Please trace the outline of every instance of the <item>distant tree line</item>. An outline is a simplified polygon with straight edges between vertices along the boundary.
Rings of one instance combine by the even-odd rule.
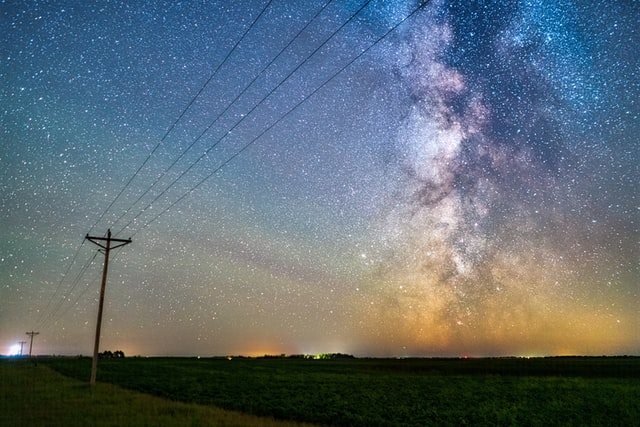
[[[100,353],[99,354],[99,358],[103,359],[124,358],[125,356],[124,352],[119,350],[114,351],[114,352],[106,350]]]

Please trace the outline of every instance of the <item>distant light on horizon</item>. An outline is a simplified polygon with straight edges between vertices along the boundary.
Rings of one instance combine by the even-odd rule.
[[[13,344],[9,349],[8,355],[11,356],[16,356],[20,355],[20,351],[21,347],[20,344]]]

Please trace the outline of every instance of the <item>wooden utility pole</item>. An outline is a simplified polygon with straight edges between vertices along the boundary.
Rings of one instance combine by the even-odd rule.
[[[99,351],[99,345],[103,308],[106,283],[108,268],[110,250],[123,246],[131,242],[131,239],[118,239],[112,238],[110,228],[107,232],[107,237],[97,237],[86,235],[85,239],[90,241],[100,247],[104,249],[104,253],[105,257],[102,278],[100,293],[94,348],[90,384],[94,385],[96,381],[97,363]],[[116,245],[112,246],[112,242],[116,242]]]
[[[23,347],[25,343],[26,345],[26,341],[19,341],[20,346],[20,350],[19,355],[21,358],[23,354]]]
[[[39,332],[36,332],[32,331],[30,332],[26,332],[26,334],[30,336],[30,341],[29,354],[30,359],[32,355],[33,338],[34,336],[39,334]]]

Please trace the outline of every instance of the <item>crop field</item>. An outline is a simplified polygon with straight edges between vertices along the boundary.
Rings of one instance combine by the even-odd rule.
[[[571,358],[427,359],[350,359],[312,360],[300,358],[202,358],[135,358],[100,360],[98,367],[98,381],[178,401],[216,407],[279,419],[337,426],[428,426],[457,425],[602,426],[611,424],[631,426],[640,424],[640,357],[608,358]],[[88,381],[91,362],[88,358],[56,358],[43,363],[68,376]]]
[[[35,365],[27,359],[4,358],[0,360],[0,427],[33,427],[37,426],[58,427],[135,427],[139,426],[186,427],[190,426],[207,427],[313,427],[313,425],[279,420],[269,417],[259,417],[209,406],[174,401],[125,389],[111,384],[99,383],[91,387],[88,382],[66,377],[42,364]]]

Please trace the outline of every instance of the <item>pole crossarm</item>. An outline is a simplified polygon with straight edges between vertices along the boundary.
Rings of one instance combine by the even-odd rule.
[[[108,248],[106,244],[100,243],[103,241],[107,242],[107,241],[119,243],[115,245],[110,245],[110,249],[114,249],[123,246],[132,242],[131,238],[127,239],[121,239],[106,237],[90,236],[87,234],[84,238],[89,241],[104,249]]]

